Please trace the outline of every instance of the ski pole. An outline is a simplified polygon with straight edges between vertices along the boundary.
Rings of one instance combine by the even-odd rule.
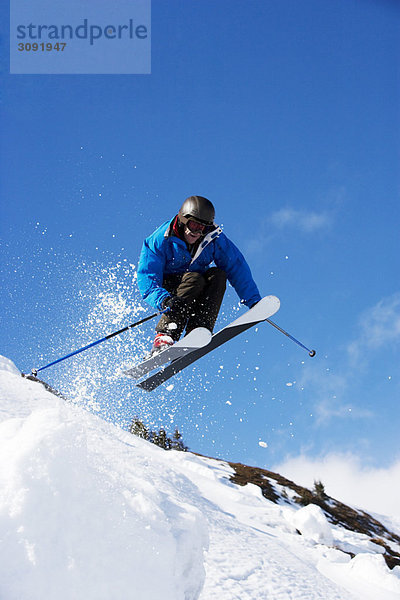
[[[298,345],[307,351],[308,351],[310,357],[314,357],[316,355],[316,351],[308,348],[298,340],[291,335],[280,327],[275,323],[269,319],[267,317],[266,321],[286,336],[293,341]]]
[[[37,369],[32,369],[31,373],[35,378],[39,372],[82,352],[116,336],[132,328],[142,324],[151,319],[161,314],[166,311],[161,311],[155,313],[140,320],[108,335],[91,343],[56,360],[48,364]]]

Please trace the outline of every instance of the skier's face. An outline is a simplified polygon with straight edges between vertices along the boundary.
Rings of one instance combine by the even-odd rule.
[[[186,225],[184,231],[184,235],[186,243],[192,244],[196,242],[203,233],[205,228],[204,225],[193,220],[189,220]]]
[[[192,232],[188,227],[185,227],[184,232],[184,237],[186,242],[190,244],[194,243],[201,237],[202,233],[201,231],[196,232]]]

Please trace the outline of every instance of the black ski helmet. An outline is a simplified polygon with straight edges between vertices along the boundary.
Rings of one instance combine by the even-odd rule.
[[[179,221],[185,225],[186,225],[189,220],[193,220],[205,225],[210,226],[214,224],[215,210],[213,204],[207,198],[200,196],[190,196],[185,200],[178,213]]]

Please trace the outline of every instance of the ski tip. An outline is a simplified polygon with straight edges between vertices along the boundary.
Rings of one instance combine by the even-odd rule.
[[[257,321],[261,321],[266,319],[274,314],[279,310],[280,306],[280,301],[278,297],[270,295],[263,298],[256,304],[251,308],[251,319]],[[244,321],[248,317],[244,316]]]
[[[263,298],[262,298],[261,302],[273,306],[277,310],[275,311],[279,310],[280,306],[280,300],[277,296],[271,295],[270,295]]]

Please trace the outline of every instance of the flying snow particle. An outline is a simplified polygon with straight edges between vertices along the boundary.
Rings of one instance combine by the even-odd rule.
[[[268,444],[264,441],[259,441],[259,446],[263,448],[267,448],[268,446]]]
[[[293,383],[291,382],[287,382],[286,385],[288,387],[292,387],[293,385]]]
[[[174,384],[171,384],[166,387],[167,391],[172,391],[173,387],[174,389]]]

